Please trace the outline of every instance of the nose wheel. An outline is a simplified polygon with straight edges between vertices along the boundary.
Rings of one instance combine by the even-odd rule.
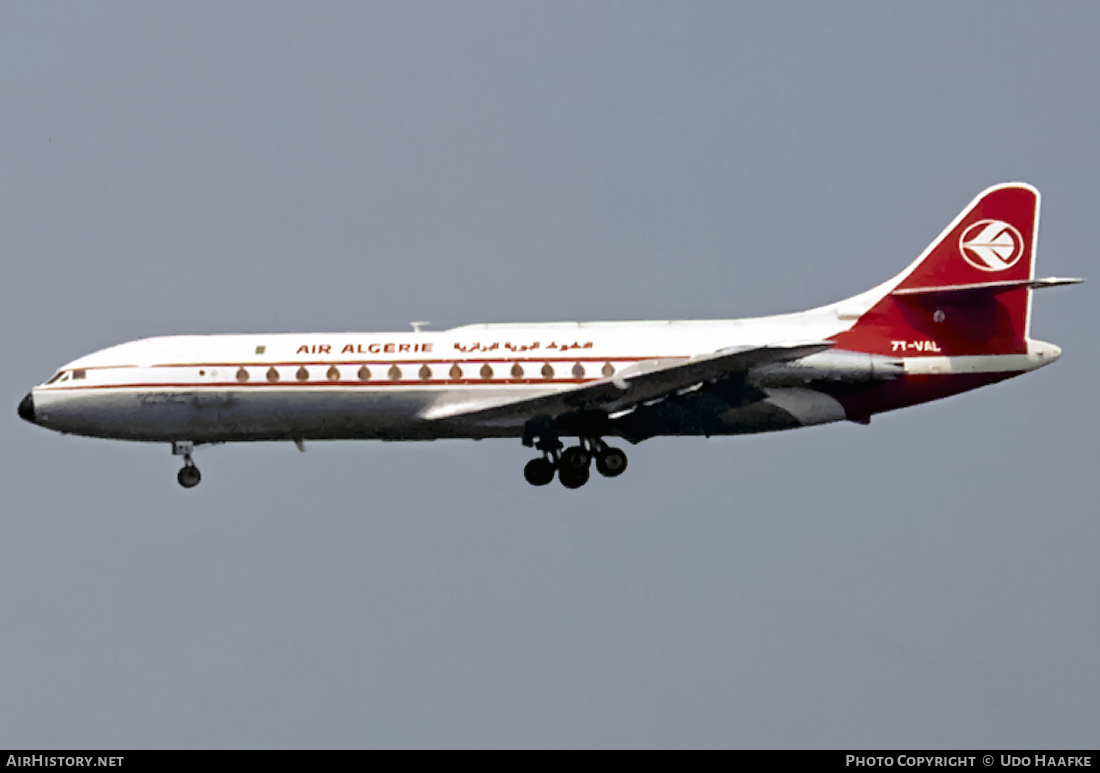
[[[201,474],[198,468],[189,459],[179,471],[177,475],[177,479],[180,485],[185,488],[192,488],[201,482]]]
[[[627,462],[625,453],[619,449],[608,446],[598,438],[581,438],[578,445],[563,449],[561,443],[555,438],[542,438],[535,446],[543,452],[543,457],[530,460],[524,468],[524,478],[533,486],[544,486],[551,482],[556,470],[560,484],[569,489],[576,489],[586,484],[590,478],[591,462],[595,461],[597,471],[605,477],[616,477],[626,470]]]
[[[177,441],[172,443],[172,451],[173,455],[183,456],[184,462],[184,466],[178,471],[177,478],[178,483],[183,487],[187,489],[193,488],[199,484],[201,480],[201,473],[192,460],[193,447],[193,443],[189,441]]]

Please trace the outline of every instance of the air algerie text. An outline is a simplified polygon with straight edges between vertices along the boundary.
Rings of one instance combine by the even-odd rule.
[[[432,352],[433,343],[416,343],[412,344],[404,343],[372,343],[367,345],[350,343],[342,346],[326,344],[303,344],[297,348],[296,354],[368,354],[391,353],[421,353]]]

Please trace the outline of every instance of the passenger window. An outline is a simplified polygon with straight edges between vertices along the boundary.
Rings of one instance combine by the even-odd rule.
[[[462,377],[462,370],[460,366],[456,363],[454,363],[451,368],[449,372],[450,378],[453,380],[460,380]]]
[[[358,372],[358,378],[362,381],[368,381],[371,376],[371,372],[367,366],[363,365]]]
[[[297,370],[295,374],[295,378],[299,381],[303,382],[309,380],[309,375],[308,371],[304,366],[300,366]]]
[[[280,380],[280,376],[278,372],[274,367],[270,367],[266,374],[267,380],[272,383],[276,383]]]
[[[340,371],[335,365],[331,365],[326,374],[327,378],[331,381],[335,381],[339,380],[340,376]]]
[[[524,375],[524,371],[522,365],[517,362],[513,364],[511,370],[511,374],[512,378],[517,379],[521,379]]]
[[[243,383],[247,382],[249,379],[249,373],[243,366],[238,369],[236,373],[236,378],[238,382]]]
[[[491,366],[487,363],[481,367],[480,371],[480,375],[482,379],[491,379],[493,376],[493,371]]]
[[[426,364],[423,364],[419,370],[418,374],[420,379],[425,381],[430,379],[432,374],[430,367]]]
[[[541,372],[543,377],[548,379],[554,377],[554,370],[552,365],[548,362],[543,365]]]
[[[583,365],[579,362],[574,365],[572,369],[572,373],[575,378],[580,379],[585,376],[585,370]]]
[[[396,381],[400,380],[402,373],[400,368],[395,364],[390,367],[388,371],[388,377],[390,381]]]

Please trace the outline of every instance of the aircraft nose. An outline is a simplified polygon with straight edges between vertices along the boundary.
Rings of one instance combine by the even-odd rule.
[[[19,417],[29,422],[34,423],[35,419],[35,415],[33,395],[29,392],[22,400],[18,407],[18,413]]]

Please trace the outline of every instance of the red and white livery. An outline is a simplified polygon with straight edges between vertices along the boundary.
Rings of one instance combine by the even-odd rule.
[[[1061,349],[1029,338],[1032,291],[1082,280],[1034,277],[1040,193],[1030,185],[1009,182],[982,192],[910,266],[889,281],[847,300],[803,312],[759,318],[724,320],[469,325],[439,332],[177,336],[143,339],[95,352],[69,363],[24,398],[17,411],[25,420],[66,434],[169,443],[184,460],[178,482],[189,489],[201,480],[191,456],[195,445],[239,441],[328,439],[424,440],[442,438],[518,437],[542,453],[524,468],[528,482],[543,486],[556,476],[569,489],[586,483],[592,461],[603,476],[618,476],[626,468],[626,455],[604,441],[615,437],[634,443],[661,435],[732,435],[794,428],[844,420],[867,423],[874,414],[937,399],[1009,378],[1054,362]],[[577,438],[577,444],[565,448],[561,438]]]

